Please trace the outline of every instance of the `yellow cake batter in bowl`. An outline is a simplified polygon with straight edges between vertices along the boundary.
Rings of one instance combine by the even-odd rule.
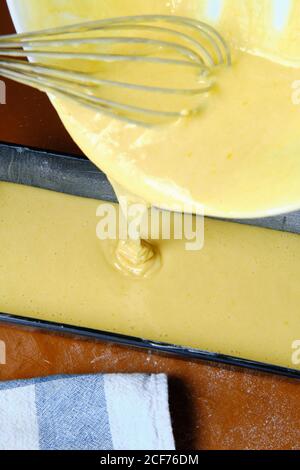
[[[73,102],[52,97],[53,102],[70,134],[88,157],[105,172],[113,182],[148,202],[164,208],[172,208],[173,204],[203,207],[206,215],[228,217],[260,217],[289,211],[300,208],[300,106],[297,99],[297,85],[300,79],[300,3],[296,0],[283,1],[271,0],[138,0],[87,0],[83,1],[71,0],[9,0],[9,5],[19,30],[32,30],[122,15],[155,14],[171,14],[191,17],[205,21],[215,27],[229,43],[234,59],[232,67],[219,71],[218,87],[212,91],[201,113],[197,116],[185,117],[170,124],[149,128],[127,124],[103,115]]]

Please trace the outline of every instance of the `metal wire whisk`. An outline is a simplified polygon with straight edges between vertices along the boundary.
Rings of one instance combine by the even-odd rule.
[[[124,120],[132,124],[153,125],[161,124],[199,111],[203,105],[203,101],[214,84],[214,71],[219,65],[231,65],[231,55],[229,47],[221,35],[212,27],[205,23],[185,17],[154,15],[122,17],[21,34],[0,36],[0,75],[33,87],[55,96],[68,98],[118,119]]]

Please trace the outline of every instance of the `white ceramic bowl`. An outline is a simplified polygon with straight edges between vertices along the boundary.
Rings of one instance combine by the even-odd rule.
[[[300,209],[300,149],[299,151],[299,164],[296,168],[294,163],[288,171],[282,161],[282,172],[274,175],[270,166],[270,178],[266,167],[262,169],[266,176],[260,180],[260,173],[257,171],[257,182],[253,177],[247,188],[247,194],[253,194],[253,200],[259,200],[258,208],[254,201],[252,207],[242,210],[238,202],[242,195],[241,188],[236,195],[237,207],[229,207],[229,202],[226,210],[213,205],[207,205],[206,215],[228,218],[254,218],[275,215]],[[105,17],[105,3],[98,0],[85,0],[81,2],[82,10],[79,16],[72,7],[72,0],[51,0],[54,6],[62,6],[59,12],[43,11],[45,4],[42,0],[29,0],[34,6],[33,10],[28,7],[29,1],[19,0],[7,0],[8,5],[15,25],[19,32],[26,30],[55,26],[61,24],[73,23],[95,18],[94,16],[90,17],[91,6],[99,5],[99,17]],[[285,2],[273,0],[273,15],[266,27],[266,31],[262,31],[259,39],[263,44],[266,53],[273,55],[278,52],[285,54],[286,41],[284,37],[292,34],[295,38],[291,53],[300,57],[300,48],[299,29],[285,32],[282,37],[283,31],[287,24],[288,7],[292,5],[294,0],[289,0]],[[221,6],[229,0],[207,0],[205,14],[207,20],[218,23]],[[157,198],[153,202],[159,201],[159,187],[150,175],[144,183],[145,193],[140,192],[139,196],[146,200],[153,187],[157,192]],[[155,0],[143,3],[144,12],[149,14],[149,5],[155,4],[156,11],[161,0]],[[131,6],[134,2],[126,0],[126,5],[129,9],[128,14],[139,13]],[[131,181],[124,176],[122,183],[130,191]],[[269,197],[268,202],[264,203],[264,194],[269,196],[272,192],[276,193],[276,197]],[[280,30],[281,40],[276,42],[276,28]],[[272,28],[272,33],[275,39],[271,41],[268,32],[268,28]],[[262,21],[258,14],[252,21]],[[261,0],[260,4],[267,4],[270,0]],[[114,0],[116,5],[123,5],[119,0]],[[37,14],[43,12],[40,23]],[[180,5],[180,2],[175,1],[168,4]],[[236,170],[235,179],[238,180],[238,170]],[[300,128],[300,105],[299,107],[299,130]],[[191,0],[191,4],[196,5],[195,0]],[[282,173],[286,182],[282,183]],[[275,189],[276,185],[280,186],[280,190]],[[230,179],[227,175],[229,184],[231,184]],[[296,25],[294,20],[292,28]],[[206,0],[200,0],[202,4]],[[114,179],[114,175],[108,175]],[[298,184],[299,190],[295,189]],[[260,11],[264,11],[262,6]],[[147,185],[149,185],[147,194]]]

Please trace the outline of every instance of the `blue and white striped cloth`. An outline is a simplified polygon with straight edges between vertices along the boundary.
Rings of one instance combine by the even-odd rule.
[[[175,449],[169,410],[167,377],[163,375],[127,375],[114,374],[106,375],[62,376],[0,383],[0,450],[171,450]]]

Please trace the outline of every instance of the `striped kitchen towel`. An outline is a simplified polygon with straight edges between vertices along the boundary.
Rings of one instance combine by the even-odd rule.
[[[163,375],[129,375],[113,374],[107,375],[63,376],[6,382],[0,382],[0,450],[174,450],[174,441],[169,410],[167,377]]]

